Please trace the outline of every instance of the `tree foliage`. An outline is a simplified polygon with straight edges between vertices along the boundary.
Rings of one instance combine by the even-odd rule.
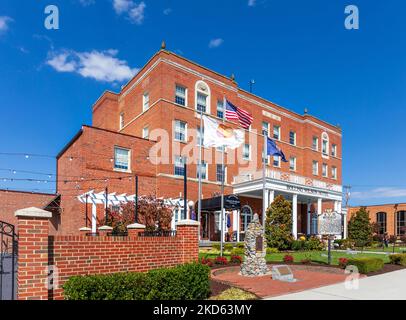
[[[290,248],[293,238],[291,233],[292,227],[292,206],[290,202],[286,200],[283,196],[278,196],[271,205],[266,211],[266,216],[265,235],[267,242],[267,247],[277,248],[280,250],[285,250]]]
[[[369,214],[365,207],[361,207],[350,219],[348,226],[348,238],[356,242],[356,246],[364,246],[368,244],[372,241],[373,233],[373,225],[370,221]]]

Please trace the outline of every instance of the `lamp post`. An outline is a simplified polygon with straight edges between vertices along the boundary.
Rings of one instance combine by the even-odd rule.
[[[393,253],[395,253],[395,249],[397,238],[397,212],[398,204],[395,204],[394,207],[395,211],[394,209],[394,234],[393,249]]]
[[[249,83],[250,85],[250,93],[252,93],[253,89],[253,85],[255,84],[255,80],[253,78],[252,81],[251,79]]]

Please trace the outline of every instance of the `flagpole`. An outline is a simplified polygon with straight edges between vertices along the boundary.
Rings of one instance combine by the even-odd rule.
[[[262,158],[263,166],[262,170],[263,180],[263,203],[262,220],[262,224],[263,228],[265,226],[266,216],[266,191],[266,160],[268,155],[267,154],[267,132],[266,130],[263,134],[264,138],[263,153],[263,160]]]
[[[222,174],[221,195],[221,211],[220,215],[221,227],[220,231],[221,235],[220,248],[220,256],[223,256],[223,252],[224,232],[224,191],[225,175],[224,158],[225,148],[223,144],[222,149]],[[225,114],[224,114],[226,106],[226,98],[224,95],[223,106],[223,118],[222,120],[224,124],[224,120]]]
[[[202,124],[203,118],[202,120],[203,113],[201,109],[200,112],[200,132],[199,151],[198,170],[199,170],[198,191],[198,222],[201,223],[201,204],[202,184],[202,177],[201,179],[202,171],[201,173],[202,167],[202,149],[203,135],[202,137],[203,131],[203,122]],[[198,236],[199,242],[201,238],[201,230],[199,226]]]

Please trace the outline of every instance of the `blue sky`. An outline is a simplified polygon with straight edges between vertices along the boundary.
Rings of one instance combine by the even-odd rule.
[[[247,89],[250,78],[255,80],[254,93],[299,113],[308,108],[310,113],[333,124],[339,123],[343,129],[343,172],[344,184],[353,185],[351,204],[365,204],[406,202],[405,137],[406,95],[406,37],[405,2],[401,0],[380,1],[270,0],[182,1],[134,0],[82,0],[46,1],[2,0],[0,4],[0,100],[1,118],[0,169],[10,169],[15,171],[0,170],[0,177],[48,179],[47,176],[29,174],[21,171],[33,171],[55,173],[55,160],[51,158],[2,155],[1,153],[41,154],[54,156],[84,124],[91,124],[91,106],[105,89],[117,90],[159,49],[162,39],[166,40],[168,49],[226,75],[234,73],[240,86]],[[54,186],[52,182],[0,181],[0,188],[51,191]],[[358,5],[360,13],[360,30],[348,30],[344,28],[344,7],[350,4]],[[44,9],[49,3],[59,7],[60,30],[47,30],[44,26]],[[113,67],[114,73],[105,72]]]

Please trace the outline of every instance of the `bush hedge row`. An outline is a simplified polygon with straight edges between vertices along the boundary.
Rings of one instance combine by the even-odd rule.
[[[181,265],[171,268],[167,268],[152,270],[146,273],[119,273],[104,275],[98,275],[76,276],[70,278],[63,286],[65,299],[70,300],[196,300],[208,298],[210,291],[210,286],[209,282],[210,274],[210,267],[197,263],[191,263],[189,264]]]
[[[361,258],[354,258],[348,259],[347,265],[353,265],[357,267],[359,272],[363,274],[368,274],[366,273],[378,271],[382,269],[384,265],[384,261],[382,259],[376,258],[372,258],[365,257]]]
[[[393,254],[389,256],[389,257],[391,264],[395,264],[399,265],[406,266],[406,254]]]

